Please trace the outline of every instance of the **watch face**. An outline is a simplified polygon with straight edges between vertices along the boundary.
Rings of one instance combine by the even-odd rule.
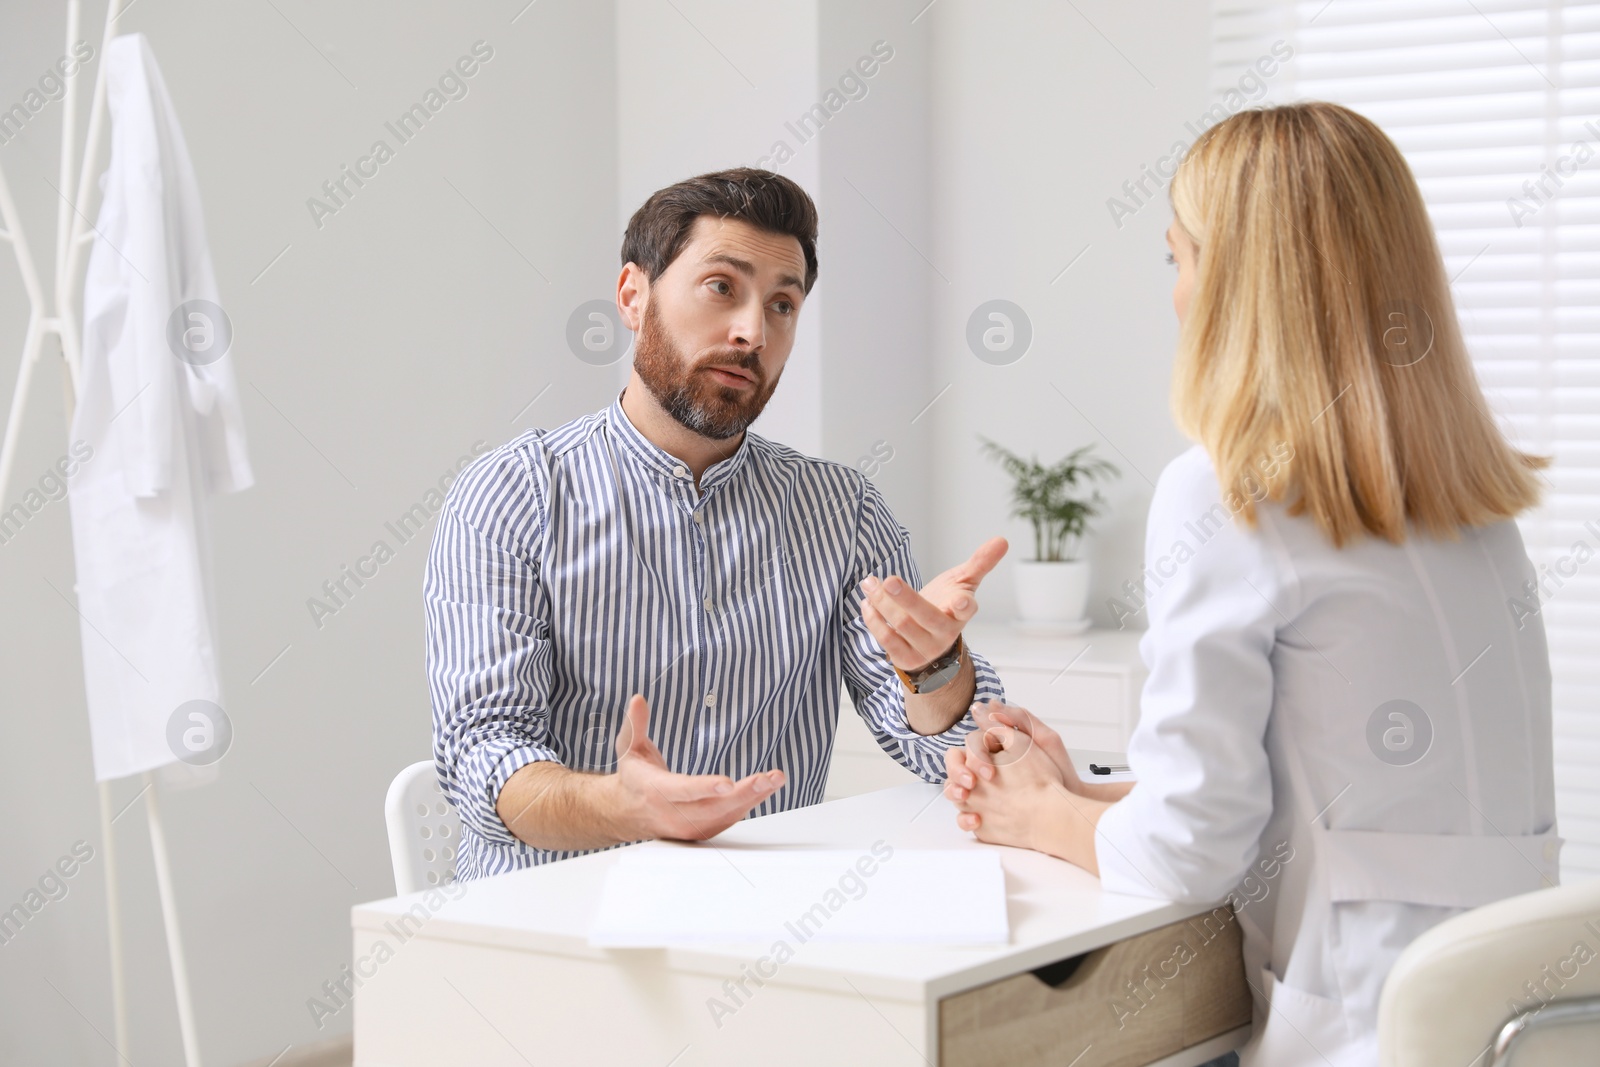
[[[960,660],[958,656],[949,663],[941,667],[918,682],[916,689],[919,694],[925,693],[938,688],[952,680],[960,671]]]

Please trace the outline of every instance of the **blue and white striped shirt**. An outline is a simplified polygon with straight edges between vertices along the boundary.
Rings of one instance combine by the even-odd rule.
[[[785,771],[786,784],[752,811],[761,815],[817,803],[823,796],[840,704],[841,676],[855,706],[884,750],[928,782],[944,781],[944,754],[975,728],[970,711],[945,734],[919,736],[906,722],[903,686],[860,615],[861,578],[897,574],[917,589],[922,585],[906,529],[895,520],[874,484],[852,467],[811,457],[747,431],[735,453],[705,470],[697,497],[691,470],[640,433],[623,412],[619,396],[609,407],[550,430],[533,429],[475,460],[454,482],[440,515],[425,578],[428,673],[434,713],[434,755],[442,787],[463,820],[456,878],[466,880],[582,854],[533,848],[511,835],[495,809],[506,779],[529,762],[551,760],[576,770],[614,771],[614,743],[630,694],[641,692],[650,706],[650,732],[671,771],[687,774],[726,774],[734,779],[775,768]],[[986,659],[973,651],[977,699],[1004,699],[1001,682]]]

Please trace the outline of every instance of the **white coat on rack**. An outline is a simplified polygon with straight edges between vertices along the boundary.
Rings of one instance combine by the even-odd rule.
[[[206,528],[207,494],[243,490],[253,484],[231,355],[181,354],[169,342],[169,321],[186,301],[219,302],[196,179],[163,78],[142,33],[112,38],[103,58],[111,127],[111,152],[85,285],[82,365],[71,437],[93,451],[69,483],[85,678],[96,779],[103,781],[158,768],[169,785],[208,779],[216,770],[180,764],[168,739],[168,723],[179,706],[196,699],[222,704]],[[178,335],[190,326],[186,308]]]

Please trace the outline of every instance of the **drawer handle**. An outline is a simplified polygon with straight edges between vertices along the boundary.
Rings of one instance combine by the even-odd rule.
[[[1070,979],[1090,953],[1085,953],[1077,956],[1053,962],[1034,969],[1030,972],[1036,979],[1053,988],[1058,988]]]

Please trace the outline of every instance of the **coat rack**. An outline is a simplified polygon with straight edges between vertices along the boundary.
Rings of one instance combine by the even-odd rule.
[[[0,172],[0,239],[13,247],[30,310],[18,373],[0,448],[0,501],[6,500],[29,388],[47,336],[56,337],[66,370],[63,380],[67,424],[71,426],[80,371],[79,303],[78,282],[83,265],[83,250],[96,236],[89,220],[90,197],[98,188],[96,177],[106,110],[106,55],[116,22],[126,6],[121,0],[109,0],[80,165],[76,166],[77,77],[65,79],[63,127],[60,151],[54,281],[48,301],[2,166]],[[138,797],[144,799],[186,1066],[200,1067],[201,1062],[155,776],[146,770]],[[116,1049],[120,1063],[130,1063],[120,915],[113,837],[111,783],[101,780],[98,784],[101,835],[104,857]],[[67,0],[66,54],[72,54],[81,22],[81,0]]]

